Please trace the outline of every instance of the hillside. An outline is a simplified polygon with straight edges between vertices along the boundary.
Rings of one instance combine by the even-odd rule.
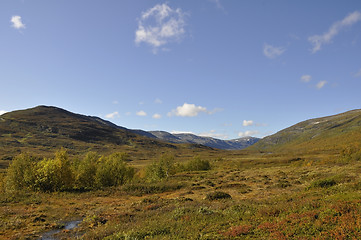
[[[210,137],[196,136],[198,135],[184,133],[174,134],[164,131],[152,131],[148,132],[140,130],[135,130],[135,132],[139,134],[144,136],[151,137],[161,140],[172,143],[182,143],[199,144],[210,147],[219,149],[228,150],[240,150],[252,145],[257,142],[260,138],[250,137],[244,137],[236,139],[230,140],[223,140]]]
[[[359,109],[331,116],[307,120],[294,125],[262,139],[257,143],[248,149],[254,149],[262,151],[296,151],[302,152],[321,151],[338,151],[346,146],[355,145],[361,145],[361,110]]]
[[[76,154],[88,151],[106,152],[119,151],[125,151],[143,156],[147,154],[150,156],[164,151],[177,150],[201,147],[192,145],[185,146],[177,145],[138,135],[131,130],[121,127],[97,117],[86,116],[70,112],[56,107],[39,106],[34,108],[6,113],[0,116],[0,159],[10,159],[21,152],[27,152],[38,153],[44,155],[52,154],[57,149],[63,147]]]

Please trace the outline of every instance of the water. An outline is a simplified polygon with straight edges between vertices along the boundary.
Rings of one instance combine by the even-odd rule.
[[[64,226],[65,227],[61,229],[57,229],[49,231],[43,234],[42,235],[39,239],[40,240],[56,240],[58,239],[55,235],[63,230],[71,230],[77,227],[79,223],[81,223],[82,220],[73,220],[75,221],[66,222]]]

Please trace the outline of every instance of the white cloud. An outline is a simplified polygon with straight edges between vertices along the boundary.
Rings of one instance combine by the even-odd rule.
[[[161,100],[158,98],[157,97],[154,101],[154,103],[158,104],[162,104],[162,100]]]
[[[357,77],[361,77],[361,69],[353,76]]]
[[[247,131],[243,132],[239,132],[238,135],[240,137],[254,136],[260,133],[258,132],[260,131]]]
[[[301,77],[301,81],[306,83],[311,81],[312,77],[309,75],[304,75],[302,76]]]
[[[8,112],[4,110],[0,110],[0,115],[2,115]]]
[[[119,117],[119,114],[116,110],[115,112],[107,114],[108,115],[105,115],[106,118],[111,119],[118,117]]]
[[[156,119],[160,119],[161,117],[161,115],[156,113],[157,114],[153,114],[152,118]]]
[[[271,59],[275,58],[283,54],[286,50],[284,47],[275,47],[271,45],[267,44],[264,44],[263,52],[265,56]]]
[[[253,120],[243,120],[243,124],[241,125],[246,126],[252,126],[254,124]]]
[[[216,133],[216,131],[215,130],[211,130],[208,132],[206,132],[198,134],[200,136],[205,137],[209,137],[221,139],[225,139],[229,138],[229,136],[225,134],[220,133]]]
[[[138,116],[147,116],[147,113],[145,111],[141,110],[142,111],[139,111],[135,114]]]
[[[316,87],[319,89],[323,88],[325,86],[327,82],[328,81],[319,81],[321,82],[317,83]]]
[[[343,20],[339,21],[336,22],[332,24],[328,31],[321,35],[317,35],[311,36],[307,40],[313,45],[312,52],[313,53],[317,52],[317,51],[321,50],[322,45],[325,44],[330,43],[335,36],[342,30],[347,27],[352,25],[361,20],[361,13],[358,11],[354,11],[356,12],[351,13],[344,18]]]
[[[117,104],[118,104],[120,103],[116,100],[115,99],[112,103],[116,105]]]
[[[144,12],[138,22],[138,28],[135,33],[135,43],[139,44],[143,42],[147,43],[153,47],[153,51],[155,54],[158,50],[158,48],[170,42],[179,41],[185,33],[185,15],[180,8],[173,9],[165,3],[163,4],[158,4]]]
[[[206,108],[201,106],[196,106],[195,104],[191,104],[185,103],[181,106],[179,106],[175,109],[168,113],[168,116],[173,116],[190,117],[194,117],[198,115],[198,114],[202,112],[209,113]]]
[[[12,24],[12,27],[16,29],[19,29],[24,28],[25,30],[25,24],[22,23],[21,16],[12,16],[11,20],[10,20]]]
[[[174,134],[190,134],[197,135],[195,133],[188,131],[180,131],[174,130],[169,133]]]

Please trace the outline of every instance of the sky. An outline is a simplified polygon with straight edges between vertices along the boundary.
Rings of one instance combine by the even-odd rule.
[[[77,113],[104,118],[116,124],[130,129],[161,130],[174,133],[186,132],[223,139],[233,139],[246,136],[264,137],[304,120],[326,116],[361,108],[361,0],[303,1],[267,0],[170,0],[166,1],[146,0],[0,0],[0,114],[11,111],[30,108],[40,105],[56,106]]]

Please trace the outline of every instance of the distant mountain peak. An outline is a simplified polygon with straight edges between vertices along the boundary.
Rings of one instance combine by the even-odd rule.
[[[199,144],[210,147],[215,148],[227,150],[240,150],[252,145],[257,142],[260,138],[250,137],[244,137],[236,139],[230,140],[223,140],[211,137],[200,136],[190,133],[178,133],[172,134],[168,132],[164,131],[150,131],[149,133],[156,137],[158,139],[169,142],[174,143],[188,143]]]

